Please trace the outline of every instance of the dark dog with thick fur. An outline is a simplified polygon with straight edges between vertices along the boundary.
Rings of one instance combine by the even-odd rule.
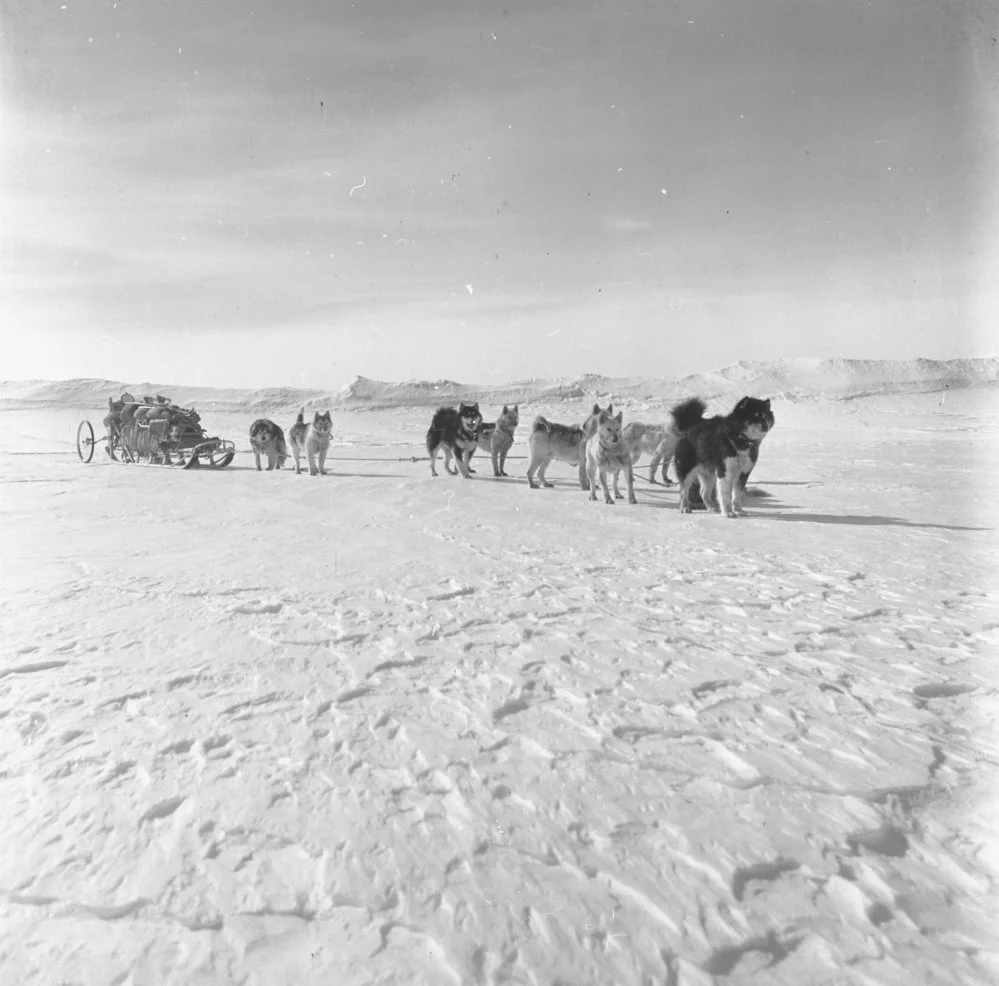
[[[267,470],[281,469],[288,456],[284,432],[277,424],[268,419],[256,419],[250,427],[250,443],[254,454],[257,472],[262,470],[261,456],[265,455],[267,459]]]
[[[776,422],[769,401],[744,396],[728,415],[704,418],[706,404],[696,397],[677,405],[671,412],[675,429],[680,435],[674,453],[680,491],[679,510],[685,513],[691,512],[690,488],[695,479],[699,480],[701,497],[710,510],[716,481],[718,485],[718,507],[725,517],[744,516],[742,503],[748,478],[757,462],[760,444]]]
[[[482,417],[477,403],[462,402],[457,410],[452,407],[439,408],[433,418],[426,437],[426,442],[431,464],[431,473],[434,478],[438,476],[435,465],[438,450],[443,447],[445,468],[452,476],[457,474],[450,464],[453,456],[464,479],[470,477],[469,462],[477,446]]]

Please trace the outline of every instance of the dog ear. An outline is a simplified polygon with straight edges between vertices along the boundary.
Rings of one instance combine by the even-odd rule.
[[[516,412],[519,412],[519,404],[515,404],[513,409],[515,413]]]
[[[613,404],[609,403],[607,410],[607,413],[613,415]]]
[[[769,410],[771,406],[771,399],[767,398],[765,402],[764,402],[767,409]]]
[[[595,403],[592,410],[591,414],[599,414],[600,412],[600,408],[598,403]]]
[[[617,415],[615,416],[615,420],[617,420],[619,424],[622,423],[623,415],[623,410],[619,411]]]
[[[501,413],[503,414],[507,414],[508,412],[508,408],[506,404],[504,404],[503,409]]]

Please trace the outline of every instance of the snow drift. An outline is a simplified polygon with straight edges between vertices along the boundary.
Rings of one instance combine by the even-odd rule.
[[[584,398],[663,402],[697,394],[709,399],[748,395],[799,400],[815,398],[846,399],[883,394],[923,393],[995,384],[999,357],[942,361],[921,359],[906,361],[832,359],[802,359],[761,362],[742,361],[718,370],[672,380],[660,378],[614,378],[591,374],[573,379],[535,379],[499,385],[464,384],[445,379],[434,381],[382,382],[360,376],[337,392],[281,388],[255,390],[217,389],[91,379],[0,383],[0,406],[40,407],[105,405],[107,397],[127,389],[134,393],[165,394],[178,403],[224,411],[241,411],[262,415],[300,405],[308,409],[333,406],[348,411],[429,406],[469,399],[485,404],[511,404],[562,403]]]

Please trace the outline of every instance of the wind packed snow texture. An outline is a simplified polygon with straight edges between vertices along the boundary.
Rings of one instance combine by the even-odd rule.
[[[87,416],[99,430],[107,393],[83,408],[20,409],[11,397],[0,414],[0,981],[27,984],[529,984],[533,986],[759,984],[979,984],[999,982],[996,698],[999,393],[991,387],[948,393],[773,404],[778,424],[764,444],[742,520],[677,512],[677,492],[636,480],[639,505],[589,503],[569,466],[553,464],[554,490],[529,490],[522,458],[507,460],[512,479],[496,480],[480,454],[474,479],[430,479],[422,445],[426,408],[337,414],[329,477],[255,471],[246,436],[254,413],[202,413],[207,431],[236,441],[240,453],[227,471],[173,471],[76,460],[75,423]],[[513,455],[524,455],[528,423],[537,412],[572,423],[593,400],[524,406]],[[624,420],[665,420],[666,403],[624,402]],[[298,410],[290,400],[272,416],[287,429]]]

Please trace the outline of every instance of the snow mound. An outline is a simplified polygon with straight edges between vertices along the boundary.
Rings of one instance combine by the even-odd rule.
[[[127,391],[136,397],[163,395],[178,405],[218,411],[246,412],[261,415],[295,406],[309,409],[329,405],[333,399],[326,391],[298,389],[285,387],[254,390],[227,388],[194,387],[181,385],[156,384],[148,382],[135,383],[94,378],[60,381],[24,381],[0,382],[0,408],[37,409],[72,407],[106,406],[108,399]]]
[[[221,411],[241,411],[261,415],[297,408],[313,409],[331,406],[350,411],[447,405],[470,399],[485,405],[555,403],[590,398],[668,403],[686,396],[731,400],[742,396],[777,397],[793,401],[820,399],[847,400],[868,396],[938,392],[972,386],[995,385],[999,357],[946,360],[791,359],[768,361],[741,361],[722,368],[677,379],[658,377],[611,377],[590,373],[576,378],[536,378],[497,385],[464,384],[452,380],[387,382],[360,376],[337,392],[279,387],[253,390],[205,388],[92,379],[0,382],[0,407],[36,408],[101,406],[125,390],[137,395],[162,394],[183,405]]]

